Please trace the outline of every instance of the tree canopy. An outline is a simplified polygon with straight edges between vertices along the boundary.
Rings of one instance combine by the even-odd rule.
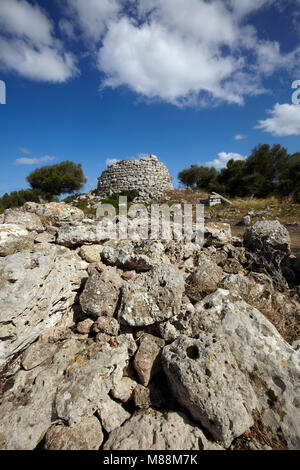
[[[44,166],[35,170],[28,175],[26,179],[33,189],[42,191],[45,195],[56,196],[68,193],[72,193],[81,189],[86,182],[86,178],[83,172],[81,164],[76,164],[70,161],[65,161],[58,164],[48,166]]]
[[[288,154],[286,149],[278,144],[271,148],[267,143],[254,148],[250,156],[245,160],[235,160],[231,159],[223,169],[219,172],[213,167],[210,168],[202,166],[194,165],[187,169],[182,170],[178,175],[179,180],[184,186],[196,189],[203,190],[221,192],[231,197],[254,196],[259,198],[271,195],[284,196],[292,196],[295,202],[300,202],[300,152],[290,155]]]

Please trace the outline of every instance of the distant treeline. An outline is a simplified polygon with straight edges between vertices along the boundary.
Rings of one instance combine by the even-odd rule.
[[[287,153],[286,149],[278,145],[274,145],[271,149],[269,145],[265,144],[254,148],[251,155],[246,160],[231,160],[227,163],[227,167],[218,172],[214,167],[209,167],[193,165],[189,168],[182,170],[178,175],[179,181],[186,187],[210,192],[213,191],[232,197],[246,197],[253,196],[259,198],[267,197],[272,195],[280,197],[289,197],[295,202],[300,203],[300,151],[292,155]]]
[[[22,190],[4,194],[4,196],[0,198],[0,213],[2,213],[8,208],[22,206],[25,202],[29,202],[58,201],[58,195],[63,194],[74,193],[82,188],[87,181],[82,169],[81,164],[76,164],[70,161],[65,161],[58,164],[48,166],[44,166],[35,170],[28,175],[26,179],[30,185],[31,189]]]

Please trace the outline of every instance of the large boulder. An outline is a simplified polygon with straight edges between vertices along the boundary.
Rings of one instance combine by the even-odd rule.
[[[240,370],[249,378],[258,401],[264,424],[270,429],[270,434],[276,442],[280,434],[286,446],[291,449],[296,449],[300,447],[300,409],[299,404],[300,380],[300,351],[295,351],[281,336],[276,329],[261,312],[248,304],[237,294],[228,290],[218,289],[216,292],[207,297],[195,307],[199,327],[198,331],[204,330],[205,332],[222,336],[227,342]]]
[[[55,325],[74,300],[73,291],[79,289],[83,281],[87,277],[86,264],[74,253],[68,250],[49,245],[46,251],[32,253],[28,252],[16,254],[0,259],[0,304],[6,307],[0,310],[0,366],[4,364],[13,354],[24,349],[38,338],[46,329]]]
[[[291,246],[291,241],[290,236],[288,231],[279,221],[275,220],[276,221],[258,221],[251,227],[246,230],[244,236],[244,241],[247,246],[254,251],[257,250],[262,251],[266,248],[270,248],[281,251],[289,255]]]
[[[183,413],[173,412],[162,412],[149,409],[149,410],[136,413],[133,417],[122,426],[111,433],[108,440],[104,445],[103,449],[112,451],[121,450],[182,450],[212,450],[218,448],[207,440],[202,431],[193,424]]]
[[[128,358],[128,350],[125,344],[112,348],[107,344],[101,344],[71,339],[61,343],[57,351],[50,361],[29,371],[21,370],[7,382],[0,406],[0,450],[30,450],[35,449],[51,426],[56,423],[62,421],[72,427],[68,429],[57,430],[59,435],[55,432],[57,440],[56,446],[61,446],[69,437],[75,447],[79,444],[79,435],[75,436],[73,431],[84,428],[87,418],[92,417],[99,408],[102,401],[106,399],[110,390],[117,386],[122,377],[124,368],[127,364]],[[52,441],[53,429],[47,439],[48,443]],[[98,427],[98,437],[101,442],[101,431]],[[86,439],[90,440],[91,436],[87,434]]]
[[[0,227],[0,257],[5,257],[15,253],[20,252],[26,251],[32,249],[33,245],[33,240],[29,235],[29,233],[23,226],[11,224],[2,224]]]
[[[60,203],[55,202],[51,203],[44,204],[40,204],[32,202],[26,202],[23,207],[24,211],[27,212],[33,213],[44,219],[45,223],[50,223],[50,225],[59,226],[67,224],[75,224],[84,219],[84,212],[77,208],[60,202]]]
[[[24,227],[26,230],[41,233],[45,231],[45,228],[41,221],[40,217],[36,213],[31,213],[24,211],[22,207],[21,209],[6,209],[4,216],[4,224],[15,224]]]
[[[170,345],[165,347],[162,354],[163,368],[168,377],[171,388],[176,398],[190,413],[194,420],[199,421],[212,435],[216,441],[220,441],[226,448],[230,445],[233,439],[247,431],[253,424],[252,411],[259,405],[249,380],[239,369],[236,361],[230,350],[229,346],[222,337],[203,332],[199,334],[198,339],[193,339],[183,335],[178,338]]]
[[[57,244],[68,247],[75,247],[80,246],[86,244],[98,244],[102,242],[108,238],[102,234],[100,230],[98,230],[97,225],[93,224],[78,224],[80,225],[73,226],[67,225],[59,228],[57,234]]]
[[[149,272],[140,274],[139,276],[126,283],[122,288],[122,294],[121,303],[118,315],[120,320],[124,323],[133,326],[145,326],[166,320],[179,313],[184,289],[184,279],[181,271],[175,267],[166,265],[157,265]]]

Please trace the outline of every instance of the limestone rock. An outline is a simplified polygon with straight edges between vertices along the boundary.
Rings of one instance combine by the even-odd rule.
[[[207,450],[213,447],[207,440],[201,430],[195,426],[183,413],[173,412],[161,412],[150,409],[150,410],[135,413],[133,417],[120,428],[111,433],[108,440],[104,445],[103,450],[184,450]]]
[[[204,235],[204,246],[212,246],[219,247],[223,246],[231,241],[231,228],[229,224],[226,223],[208,222],[205,224]]]
[[[92,319],[88,318],[82,321],[77,324],[77,331],[82,334],[89,334],[94,323],[94,322]]]
[[[57,244],[68,247],[74,247],[83,245],[88,244],[98,244],[102,241],[106,240],[107,236],[103,235],[96,225],[86,224],[71,226],[69,225],[63,226],[58,229],[57,236]]]
[[[208,257],[204,255],[198,261],[199,265],[193,273],[188,277],[187,282],[187,287],[186,291],[188,296],[194,300],[199,301],[208,294],[216,290],[219,283],[223,276],[223,270],[212,261]]]
[[[131,280],[122,287],[122,292],[121,305],[119,311],[119,319],[132,326],[147,326],[170,318],[179,312],[184,288],[184,281],[182,273],[175,267],[164,265],[158,265],[150,272],[140,274],[138,278]]]
[[[219,289],[195,306],[199,323],[205,331],[220,335],[226,340],[234,357],[241,371],[249,378],[256,395],[265,425],[269,427],[271,436],[276,440],[280,433],[290,449],[297,449],[300,445],[300,410],[299,405],[300,351],[295,351],[280,335],[276,329],[261,312],[248,304],[237,294],[226,290]]]
[[[139,378],[142,385],[147,386],[152,378],[161,368],[161,359],[160,355],[161,351],[165,344],[164,340],[146,333],[144,333],[140,338],[140,345],[134,359],[134,366]]]
[[[254,273],[248,276],[240,275],[239,274],[226,276],[219,285],[221,288],[236,292],[250,305],[260,310],[271,309],[272,305],[272,298],[273,288],[271,279],[266,276],[265,274]]]
[[[76,357],[73,367],[69,367],[68,372],[61,380],[58,386],[55,402],[58,417],[66,422],[70,425],[78,423],[86,416],[91,416],[95,411],[99,409],[101,402],[105,400],[109,392],[121,379],[123,375],[123,370],[126,365],[128,358],[128,353],[127,348],[123,345],[119,347],[111,347],[106,343],[102,343],[99,348],[96,343],[90,350],[84,351]]]
[[[111,336],[117,336],[118,334],[120,325],[116,319],[111,317],[106,317],[102,316],[104,317],[99,317],[95,323],[94,324],[93,331],[97,333],[103,333],[107,334]]]
[[[17,352],[24,349],[38,338],[46,329],[55,325],[61,318],[63,314],[69,307],[73,301],[72,291],[78,289],[87,275],[81,260],[74,253],[64,249],[63,250],[51,245],[47,252],[28,253],[19,253],[0,259],[0,303],[6,307],[0,311],[0,365],[4,364],[8,358]]]
[[[132,416],[126,411],[125,411],[123,407],[107,396],[104,400],[102,400],[98,410],[98,414],[102,424],[103,428],[109,433],[118,428],[127,420]]]
[[[79,423],[70,427],[63,424],[53,425],[47,432],[45,439],[45,450],[98,450],[103,442],[103,434],[101,425],[99,421],[95,416],[85,418]]]
[[[34,231],[38,233],[41,233],[45,231],[45,228],[40,219],[35,213],[31,213],[27,212],[22,209],[6,209],[4,216],[4,224],[10,224],[22,226],[24,228],[29,231]]]
[[[5,257],[12,254],[19,252],[23,252],[29,250],[33,247],[33,239],[29,235],[28,231],[22,226],[10,224],[2,224],[0,228],[0,257]]]
[[[133,391],[133,399],[135,406],[140,409],[147,409],[151,407],[156,407],[161,408],[164,406],[168,406],[166,402],[158,384],[151,384],[147,387],[142,386],[144,385],[138,384]]]
[[[118,250],[110,246],[107,246],[102,249],[101,257],[103,262],[110,265],[116,266],[121,269],[126,269],[138,271],[149,271],[155,264],[145,255],[141,254],[129,253],[123,250]]]
[[[131,397],[133,392],[137,385],[137,382],[129,377],[123,377],[116,387],[115,386],[111,392],[112,397],[117,400],[123,403],[125,403],[130,400]]]
[[[122,377],[128,358],[128,350],[124,345],[111,348],[108,344],[102,345],[88,341],[79,341],[74,338],[61,343],[50,364],[41,365],[30,371],[20,370],[13,378],[11,385],[1,398],[0,411],[0,448],[14,450],[30,450],[36,447],[52,424],[60,419],[72,426],[83,421],[94,414],[111,389],[117,386]]]
[[[288,254],[290,251],[291,245],[291,241],[290,236],[288,230],[276,220],[274,221],[260,221],[256,222],[253,226],[247,229],[244,235],[244,242],[250,249],[254,250],[261,250],[265,247],[270,247]]]
[[[92,272],[87,281],[83,292],[80,297],[80,303],[82,308],[85,313],[96,318],[102,316],[113,316],[117,308],[120,296],[120,289],[124,282],[115,268],[110,267],[100,268],[95,267]]]
[[[32,202],[26,202],[23,207],[23,210],[27,212],[33,213],[49,221],[52,225],[59,226],[67,224],[77,223],[83,219],[84,219],[84,215],[83,211],[77,208],[67,204],[63,203],[58,203],[54,202],[45,204],[39,204]]]
[[[57,345],[47,343],[37,342],[28,347],[23,355],[22,360],[22,367],[26,370],[30,370],[42,364],[53,357],[57,349]]]
[[[184,407],[188,409],[193,419],[200,422],[212,434],[216,441],[221,441],[226,448],[231,444],[232,440],[242,434],[253,425],[252,412],[258,404],[256,397],[249,381],[239,369],[236,361],[231,353],[228,345],[221,336],[214,336],[208,333],[200,333],[198,339],[192,339],[185,336],[180,336],[170,345],[165,347],[162,354],[163,368],[168,377],[173,394]]]
[[[86,261],[90,263],[96,263],[100,262],[101,258],[101,253],[103,249],[103,245],[86,245],[82,246],[79,253],[82,258]]]

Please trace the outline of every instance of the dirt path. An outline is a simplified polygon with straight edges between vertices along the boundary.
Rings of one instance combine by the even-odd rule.
[[[291,238],[291,242],[292,254],[298,257],[300,257],[300,226],[296,226],[296,227],[289,226],[287,228],[290,234]],[[236,226],[234,221],[234,223],[231,223],[231,227],[233,236],[237,236],[242,237],[244,233],[245,229],[245,227]]]

